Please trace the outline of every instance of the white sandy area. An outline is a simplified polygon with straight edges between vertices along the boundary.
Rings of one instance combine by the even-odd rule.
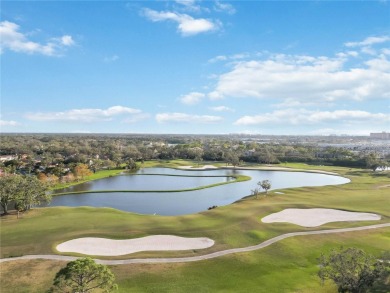
[[[297,209],[289,208],[291,209],[286,209],[280,212],[271,214],[261,219],[262,222],[266,223],[285,222],[294,224],[299,225],[305,227],[316,227],[330,222],[349,221],[363,221],[380,220],[382,216],[372,213],[350,212],[340,210],[319,208],[307,209]]]
[[[218,168],[212,165],[205,165],[201,167],[185,166],[181,166],[178,168],[183,169],[198,170],[210,169],[214,169]]]
[[[73,252],[88,255],[111,256],[116,256],[129,254],[142,251],[169,251],[180,250],[201,249],[210,247],[214,245],[214,241],[208,238],[189,238],[167,235],[156,235],[139,238],[124,240],[115,240],[103,238],[98,238],[88,237],[75,239],[64,242],[60,244],[56,247],[59,252]]]

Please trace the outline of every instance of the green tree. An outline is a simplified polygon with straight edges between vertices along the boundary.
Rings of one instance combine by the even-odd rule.
[[[268,191],[271,187],[271,182],[268,180],[262,180],[264,181],[259,181],[257,184],[263,189],[264,189],[267,195]]]
[[[51,195],[47,191],[47,186],[40,181],[34,176],[23,176],[20,183],[18,187],[18,191],[15,200],[15,206],[18,211],[25,211],[31,209],[32,206],[40,204],[44,202],[49,202],[51,199]]]
[[[0,204],[3,209],[3,214],[8,214],[8,207],[11,202],[14,202],[17,197],[19,189],[19,187],[21,183],[21,176],[15,175],[8,175],[6,176],[0,177]]]
[[[380,161],[375,153],[371,153],[364,157],[364,158],[366,165],[366,167],[374,171],[379,167],[381,166],[381,162]]]
[[[240,164],[240,160],[239,156],[235,153],[231,151],[227,153],[226,152],[225,158],[226,164],[230,164],[234,167],[239,166]]]
[[[35,176],[30,176],[10,175],[8,176],[0,177],[0,203],[3,209],[5,215],[8,213],[8,207],[10,203],[14,203],[17,211],[24,211],[30,209],[34,205],[38,205],[43,202],[47,202],[51,200],[51,195],[47,193],[47,189],[45,184],[41,183]]]
[[[126,162],[126,168],[132,171],[137,170],[139,168],[136,163],[132,158],[129,158]]]
[[[350,248],[344,249],[340,248],[339,250],[332,250],[329,255],[322,254],[319,260],[320,269],[318,275],[323,282],[328,279],[333,280],[338,287],[338,292],[347,292],[356,293],[365,292],[370,287],[386,272],[386,266],[388,266],[388,262],[378,260],[371,255],[365,253],[363,250],[355,248]]]
[[[94,259],[88,258],[81,258],[70,262],[56,274],[50,292],[62,292],[83,293],[96,291],[101,292],[111,292],[117,289],[117,285],[115,283],[115,277],[114,275],[107,266],[95,263]]]
[[[195,147],[190,149],[189,150],[193,159],[197,162],[198,166],[203,159],[204,152],[202,148],[199,147]]]

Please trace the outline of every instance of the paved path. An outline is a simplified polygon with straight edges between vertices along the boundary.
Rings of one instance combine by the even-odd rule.
[[[247,247],[230,249],[216,252],[204,255],[187,257],[173,258],[155,258],[135,259],[113,260],[100,260],[96,259],[97,263],[108,265],[117,265],[143,263],[178,263],[200,261],[214,258],[230,254],[245,252],[248,252],[260,249],[287,238],[297,236],[324,234],[340,233],[357,231],[373,229],[386,227],[390,227],[390,223],[380,224],[350,228],[346,228],[325,230],[321,230],[302,232],[296,232],[284,234],[265,241],[257,245]],[[58,255],[28,255],[19,257],[0,259],[0,263],[21,260],[42,259],[62,261],[73,261],[79,257],[75,257]]]

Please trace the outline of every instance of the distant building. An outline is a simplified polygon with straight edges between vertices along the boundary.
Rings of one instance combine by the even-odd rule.
[[[370,138],[379,139],[390,139],[390,133],[386,132],[382,132],[380,133],[370,133]]]

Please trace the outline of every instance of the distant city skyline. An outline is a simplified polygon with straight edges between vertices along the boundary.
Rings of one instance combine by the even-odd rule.
[[[0,29],[1,61],[1,107],[0,132],[101,133],[221,134],[236,133],[278,135],[363,135],[390,130],[390,3],[385,1],[212,1],[179,0],[171,1],[2,1]]]

